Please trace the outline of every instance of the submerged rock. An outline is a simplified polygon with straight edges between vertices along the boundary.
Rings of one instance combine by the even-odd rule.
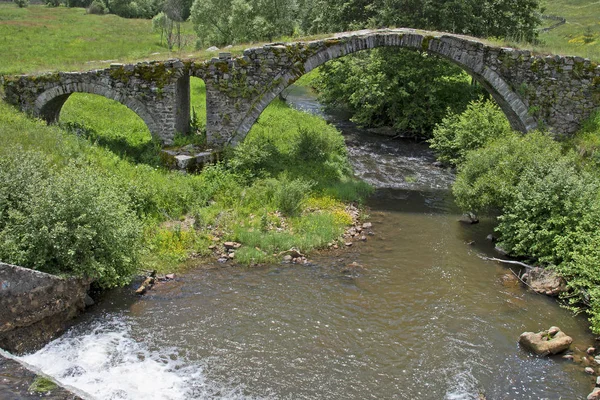
[[[587,400],[600,400],[600,388],[596,387],[587,397]]]
[[[568,350],[573,340],[572,338],[563,332],[557,327],[552,327],[548,330],[536,333],[532,332],[525,332],[520,335],[519,342],[522,346],[530,350],[539,355],[546,356],[551,354],[554,355]]]
[[[523,277],[524,281],[529,285],[531,289],[538,293],[550,296],[557,296],[566,290],[566,283],[563,278],[559,276],[556,272],[546,269],[537,267],[528,271]]]
[[[475,224],[479,222],[479,220],[475,214],[470,212],[463,214],[459,220],[459,222],[467,224]]]

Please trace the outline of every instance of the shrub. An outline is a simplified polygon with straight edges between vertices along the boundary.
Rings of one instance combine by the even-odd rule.
[[[103,0],[93,0],[89,7],[87,9],[87,13],[90,14],[97,14],[102,15],[108,13],[108,10]]]
[[[501,239],[499,245],[512,255],[532,257],[546,264],[559,265],[570,258],[577,238],[569,234],[575,231],[596,200],[598,188],[597,182],[589,174],[578,172],[572,157],[564,157],[547,160],[548,168],[536,168],[530,165],[520,174],[519,181],[515,186],[513,199],[505,205],[503,214],[497,218],[500,222],[497,228]]]
[[[276,189],[274,195],[274,201],[277,208],[284,214],[290,216],[296,215],[300,209],[302,203],[307,197],[310,192],[312,184],[301,179],[297,179],[291,180],[284,176],[279,179],[279,184]]]
[[[14,0],[15,4],[20,8],[23,8],[28,7],[29,3],[29,0]]]
[[[62,0],[45,0],[46,5],[50,7],[58,7],[60,5],[61,1]]]
[[[430,145],[434,150],[439,160],[449,164],[457,165],[463,162],[467,152],[484,146],[489,140],[503,137],[509,134],[512,130],[508,121],[500,108],[492,100],[480,98],[469,103],[465,111],[459,114],[449,112],[442,122],[436,125],[433,134],[433,138],[429,140]]]
[[[129,202],[128,196],[120,191],[112,178],[94,172],[89,168],[70,165],[55,173],[44,174],[36,171],[41,165],[45,171],[51,170],[51,165],[44,161],[42,154],[13,151],[12,156],[2,160],[0,167],[2,176],[28,177],[21,184],[15,180],[0,180],[1,192],[12,193],[10,197],[3,196],[1,210],[2,222],[0,226],[0,260],[51,273],[87,276],[96,279],[102,287],[111,287],[126,283],[137,268],[141,239],[141,225],[135,214],[126,206]]]
[[[88,8],[90,5],[92,1],[93,0],[66,0],[64,4],[68,7],[75,7]]]
[[[300,127],[298,131],[298,135],[293,139],[291,155],[300,161],[312,161],[321,162],[325,161],[330,154],[335,150],[331,147],[334,145],[327,137],[317,130]]]
[[[501,211],[509,204],[513,203],[517,193],[515,190],[525,170],[535,170],[539,176],[545,176],[553,167],[552,162],[562,157],[561,146],[549,136],[540,132],[533,132],[522,136],[517,133],[509,133],[504,137],[490,142],[487,146],[467,153],[463,164],[459,165],[457,177],[452,189],[457,203],[462,209],[477,212],[488,212]]]

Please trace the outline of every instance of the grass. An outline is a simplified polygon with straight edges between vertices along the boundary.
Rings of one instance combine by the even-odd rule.
[[[137,19],[126,19],[113,15],[97,15],[87,14],[83,8],[49,7],[42,5],[31,5],[26,8],[19,8],[13,3],[0,2],[0,50],[0,75],[8,75],[54,71],[73,71],[108,67],[111,62],[131,62],[149,60],[163,60],[171,58],[186,58],[209,59],[218,55],[215,51],[195,50],[196,35],[190,22],[182,24],[184,43],[181,50],[170,51],[160,41],[160,34],[153,32],[151,20]],[[238,44],[225,50],[235,55],[241,55],[244,50],[254,44]],[[330,35],[316,35],[311,38],[326,37]],[[281,40],[293,40],[293,38],[281,38]]]
[[[600,61],[600,3],[596,0],[542,0],[541,5],[544,10],[544,15],[560,16],[566,18],[566,23],[556,28],[546,32],[539,32],[539,42],[534,44],[516,42],[509,39],[505,40],[498,40],[490,39],[490,43],[505,46],[526,49],[538,54],[552,54],[576,56],[587,58],[596,62]],[[557,21],[543,20],[542,27],[548,27]]]
[[[120,103],[99,95],[83,93],[73,93],[65,103],[60,113],[60,123],[69,130],[111,150],[115,153],[132,161],[157,166],[161,163],[158,154],[159,144],[152,140],[151,134],[143,121],[137,114]],[[190,78],[191,92],[191,106],[195,113],[198,127],[203,131],[206,124],[206,95],[204,82],[198,78]],[[184,145],[191,141],[189,137],[184,137],[176,141],[175,145]]]
[[[43,122],[30,119],[7,104],[0,102],[0,154],[16,146],[28,152],[38,152],[51,159],[55,169],[59,170],[70,164],[86,166],[114,178],[114,182],[133,198],[131,206],[144,224],[142,268],[167,272],[179,268],[188,258],[210,255],[210,244],[233,240],[243,243],[236,258],[238,263],[259,263],[277,260],[273,254],[295,247],[306,252],[337,240],[352,219],[346,212],[342,200],[355,201],[369,193],[369,186],[352,178],[341,134],[319,118],[293,110],[280,101],[267,108],[243,144],[231,153],[227,163],[207,169],[198,175],[184,175],[124,159],[99,140],[91,141],[59,126],[47,126]],[[142,129],[126,134],[128,127],[139,126],[139,117],[123,106],[98,96],[85,96],[65,106],[63,118],[91,124],[99,138],[105,138],[110,142],[128,143],[132,148],[137,143],[148,143],[149,137]],[[304,143],[307,128],[314,133],[307,137],[328,150],[315,159],[302,159],[305,155],[298,143]],[[194,100],[202,99],[202,80],[194,81]],[[280,212],[286,203],[289,214]],[[257,158],[260,149],[269,149]],[[110,123],[118,115],[118,124]]]
[[[541,3],[545,9],[544,14],[548,15],[559,16],[566,18],[566,24],[560,26],[550,31],[541,33],[540,38],[543,44],[543,47],[556,54],[568,54],[577,55],[595,60],[600,60],[600,3],[596,0],[545,0]]]

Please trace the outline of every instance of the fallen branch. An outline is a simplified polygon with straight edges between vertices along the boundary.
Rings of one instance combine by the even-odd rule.
[[[481,256],[482,255],[478,256],[483,260],[494,261],[507,264],[516,265],[529,269],[532,269],[536,267],[517,261],[510,260],[506,260],[493,257],[489,257]]]
[[[511,269],[509,269],[514,276],[520,281],[528,287],[533,290],[533,287],[531,286],[525,281],[516,273]],[[535,293],[535,290],[534,291]]]

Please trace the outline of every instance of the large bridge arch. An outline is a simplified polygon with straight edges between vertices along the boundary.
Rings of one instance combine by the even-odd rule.
[[[72,93],[86,93],[99,95],[115,101],[126,106],[141,118],[148,128],[153,137],[160,138],[161,131],[159,126],[150,112],[144,104],[136,99],[118,92],[118,91],[102,85],[86,83],[73,83],[54,86],[40,94],[36,99],[34,105],[33,114],[50,124],[58,122],[61,110],[63,106]]]
[[[234,145],[242,141],[265,108],[285,89],[305,74],[327,62],[357,52],[382,47],[406,48],[418,51],[426,51],[450,61],[465,70],[486,89],[494,99],[507,117],[513,129],[524,132],[537,128],[538,122],[528,113],[528,108],[522,99],[513,91],[508,83],[495,71],[485,64],[483,54],[483,44],[454,36],[428,37],[418,34],[394,33],[379,33],[356,37],[357,32],[353,32],[350,40],[340,40],[349,37],[341,34],[332,39],[322,41],[323,45],[305,60],[301,68],[297,66],[285,70],[273,79],[276,84],[269,86],[257,99],[235,128],[233,134],[227,143]],[[470,47],[475,49],[471,51],[465,51]]]

